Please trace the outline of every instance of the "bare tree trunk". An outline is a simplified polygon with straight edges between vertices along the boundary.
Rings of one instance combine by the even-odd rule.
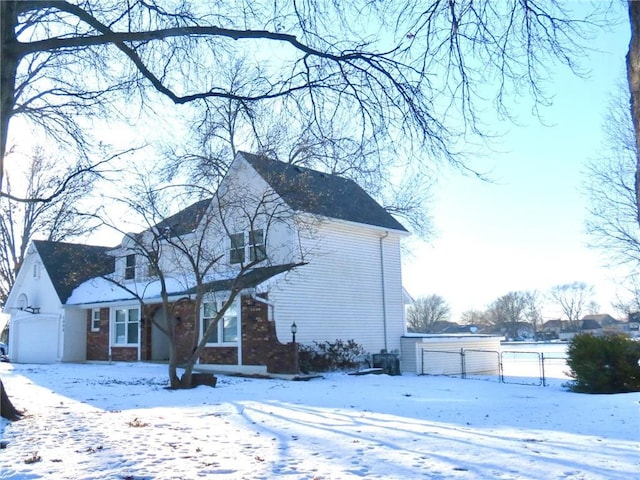
[[[0,416],[11,421],[19,420],[22,416],[21,412],[16,409],[10,400],[6,392],[3,384],[0,378]]]
[[[636,210],[638,223],[640,224],[640,2],[632,0],[628,1],[631,38],[626,59],[627,69],[627,75],[630,93],[630,106],[632,119],[636,141],[636,146],[637,166],[635,176]]]
[[[8,134],[9,120],[14,110],[16,74],[18,63],[18,59],[13,48],[16,42],[15,37],[15,31],[14,27],[17,21],[16,4],[13,2],[0,2],[0,44],[2,52],[2,64],[0,67],[0,109],[0,190],[3,186],[4,172],[4,159]]]

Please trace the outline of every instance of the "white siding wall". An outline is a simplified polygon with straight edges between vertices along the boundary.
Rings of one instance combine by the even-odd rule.
[[[86,314],[87,310],[74,308],[67,308],[64,315],[62,328],[63,328],[62,339],[63,337],[62,361],[67,362],[80,362],[86,360],[86,333],[87,327]]]
[[[12,326],[10,330],[10,353],[12,360],[17,362],[26,361],[48,362],[63,361],[82,361],[86,359],[86,319],[84,310],[69,309],[64,310],[48,274],[41,264],[40,257],[32,246],[5,306],[5,311],[11,315]],[[35,315],[18,309],[21,295],[26,295],[28,306],[40,308],[40,315]],[[39,264],[38,275],[34,276],[34,264]],[[22,322],[22,327],[18,326]]]
[[[295,321],[298,327],[297,341],[304,343],[353,339],[364,346],[369,353],[377,353],[386,347],[388,351],[400,351],[400,338],[404,331],[399,238],[397,233],[391,233],[382,240],[382,254],[384,266],[386,302],[382,297],[383,293],[380,242],[386,231],[333,221],[326,221],[317,225],[313,238],[301,238],[301,245],[307,253],[304,259],[308,264],[289,274],[286,281],[279,282],[268,294],[276,306],[275,314],[278,336],[281,342],[291,342],[290,324]],[[384,307],[386,307],[386,346],[384,332],[385,324]]]
[[[42,314],[55,314],[62,315],[63,313],[59,299],[48,274],[43,266],[39,256],[32,246],[26,257],[15,284],[7,300],[5,307],[5,312],[11,314],[17,309],[20,295],[25,294],[28,300],[28,306],[39,307]],[[34,264],[38,264],[38,275],[34,277]]]

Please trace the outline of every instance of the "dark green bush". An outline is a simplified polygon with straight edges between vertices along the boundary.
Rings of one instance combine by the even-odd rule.
[[[365,352],[364,348],[353,340],[344,341],[339,339],[332,343],[327,341],[323,343],[315,342],[310,345],[300,345],[299,350],[299,360],[300,370],[305,373],[314,372],[323,372],[356,368],[362,359]]]
[[[588,393],[620,393],[640,391],[640,342],[635,341],[622,334],[609,335],[598,337],[587,334],[574,336],[569,346],[567,363],[570,368],[570,376],[575,380],[568,385],[573,391]]]

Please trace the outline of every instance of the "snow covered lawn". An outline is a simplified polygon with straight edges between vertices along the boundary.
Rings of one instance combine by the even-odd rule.
[[[636,479],[640,471],[640,394],[588,395],[567,392],[561,385],[567,379],[551,378],[547,387],[500,384],[496,382],[437,377],[333,374],[306,382],[220,377],[216,388],[204,387],[186,391],[165,390],[166,366],[136,363],[107,365],[73,364],[41,365],[0,364],[0,374],[15,405],[28,411],[28,417],[12,424],[0,423],[0,439],[9,444],[0,451],[0,479],[192,479],[212,477],[219,479],[373,479]]]

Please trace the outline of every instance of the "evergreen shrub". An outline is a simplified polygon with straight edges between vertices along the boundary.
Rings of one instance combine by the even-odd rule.
[[[344,341],[339,339],[334,342],[315,342],[309,345],[300,345],[299,350],[299,360],[300,370],[305,373],[316,372],[322,372],[352,369],[357,367],[361,361],[365,353],[364,348],[353,340]]]
[[[615,334],[598,337],[588,334],[581,334],[574,337],[569,345],[567,362],[570,369],[569,375],[575,380],[569,384],[570,389],[577,392],[590,393],[623,393],[640,391],[640,342],[632,340],[627,335]]]

